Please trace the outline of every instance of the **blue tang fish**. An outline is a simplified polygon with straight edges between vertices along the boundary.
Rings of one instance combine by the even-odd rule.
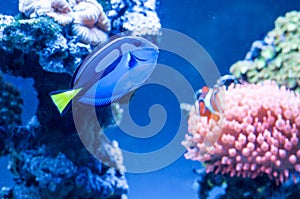
[[[62,114],[66,111],[66,107],[70,104],[71,100],[84,104],[96,106],[102,106],[110,104],[114,102],[123,96],[133,91],[142,85],[149,77],[153,71],[157,63],[158,53],[158,47],[147,40],[140,37],[127,36],[117,38],[99,46],[92,51],[91,53],[78,68],[73,77],[71,90],[57,91],[50,93],[51,98],[61,114]]]

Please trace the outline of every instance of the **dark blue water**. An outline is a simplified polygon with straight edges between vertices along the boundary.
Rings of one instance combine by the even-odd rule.
[[[221,74],[228,73],[230,65],[238,60],[243,59],[246,53],[250,48],[252,42],[256,40],[263,39],[267,32],[274,28],[274,22],[277,17],[284,14],[288,11],[295,10],[300,10],[300,2],[293,0],[232,0],[228,1],[218,0],[190,0],[186,1],[172,0],[162,0],[159,5],[158,10],[161,21],[163,27],[173,29],[181,32],[191,37],[199,42],[207,51],[216,63]],[[192,186],[196,176],[192,172],[192,168],[197,168],[201,165],[196,162],[188,161],[182,157],[167,167],[157,171],[140,174],[127,174],[128,181],[130,188],[129,198],[134,199],[151,199],[155,198],[162,199],[188,199],[197,198]],[[150,151],[161,147],[172,138],[172,132],[176,131],[176,123],[179,112],[178,106],[173,112],[167,108],[171,113],[166,127],[156,137],[151,140],[138,141],[121,134],[117,129],[112,129],[107,133],[119,137],[120,146],[126,148],[137,151]],[[148,103],[159,101],[164,104],[167,99],[168,103],[168,107],[174,107],[178,104],[176,100],[169,102],[169,94],[162,94],[156,89],[156,93],[148,92]],[[3,0],[0,6],[0,13],[9,14],[13,14],[17,13],[17,0]],[[5,161],[1,167],[0,172],[1,186],[5,185],[9,185],[11,181],[7,177]],[[190,80],[193,87],[202,87],[203,83],[201,79],[193,78]],[[170,60],[170,64],[178,64],[173,66],[175,68],[186,63],[179,61],[175,63]],[[147,124],[147,117],[143,117],[138,122]],[[151,96],[156,96],[159,95],[159,99],[153,98],[151,102]],[[187,75],[191,71],[184,71]],[[144,105],[136,105],[144,108]]]

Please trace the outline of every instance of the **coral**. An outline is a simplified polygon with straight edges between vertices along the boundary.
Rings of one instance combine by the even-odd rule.
[[[9,167],[16,176],[17,186],[9,190],[9,193],[5,194],[14,196],[14,198],[19,198],[18,195],[29,196],[36,198],[102,198],[107,198],[121,196],[125,193],[128,187],[125,178],[119,172],[112,168],[106,168],[101,166],[101,163],[94,161],[97,167],[77,166],[62,153],[59,152],[55,157],[51,157],[49,152],[46,146],[42,146],[37,149],[23,150],[17,155],[12,155]]]
[[[73,19],[71,15],[72,10],[69,4],[66,0],[50,0],[46,1],[32,0],[20,0],[19,3],[19,11],[25,14],[25,16],[32,18],[35,18],[41,16],[46,16],[44,15],[51,17],[57,22],[62,25],[65,25],[71,23]]]
[[[0,40],[3,36],[3,33],[4,27],[12,23],[13,22],[15,22],[14,18],[12,16],[4,15],[0,14]]]
[[[64,154],[60,153],[55,157],[51,157],[47,154],[45,146],[41,146],[38,150],[29,150],[21,151],[17,157],[11,156],[18,159],[12,161],[14,164],[9,167],[20,176],[19,182],[24,180],[24,184],[30,185],[31,184],[37,183],[41,189],[47,189],[53,192],[58,191],[58,186],[62,187],[66,187],[67,183],[69,183],[71,177],[75,174],[77,169],[75,165],[69,160],[68,160]]]
[[[1,42],[5,50],[13,50],[13,48],[18,48],[26,53],[32,50],[39,51],[43,49],[49,43],[53,40],[60,36],[61,31],[61,27],[57,24],[46,18],[42,17],[43,18],[24,20],[19,20],[8,25],[4,28],[3,32],[3,36]]]
[[[37,133],[42,128],[35,120],[26,126],[22,127],[0,128],[0,141],[6,144],[4,145],[6,152],[1,147],[1,154],[6,154],[10,150],[10,158],[9,169],[14,175],[17,186],[0,191],[0,195],[11,195],[11,198],[22,198],[19,196],[27,196],[31,198],[81,198],[119,198],[127,193],[128,186],[125,178],[121,171],[114,168],[122,167],[122,162],[118,162],[120,153],[117,146],[111,146],[107,140],[100,137],[102,146],[101,151],[106,155],[103,160],[113,162],[104,164],[94,158],[84,147],[76,134],[72,134],[68,136],[61,133],[55,136],[50,132]],[[37,142],[45,143],[37,148]],[[109,169],[108,165],[115,166]]]
[[[147,10],[142,7],[135,7],[130,11],[125,12],[123,26],[124,30],[131,32],[132,35],[137,36],[152,36],[159,35],[160,33],[160,27],[161,29],[160,21],[156,13],[150,10]]]
[[[155,10],[156,8],[156,1],[154,0],[111,0],[112,10],[108,12],[108,17],[112,20],[113,32],[122,32],[127,31],[127,34],[144,37],[155,43],[157,43],[158,38],[162,32],[160,32],[161,26],[160,21]]]
[[[94,45],[101,43],[107,40],[108,36],[107,31],[108,33],[111,29],[110,21],[105,14],[101,5],[95,0],[87,0],[83,1],[79,1],[79,3],[73,7],[74,12],[73,13],[74,22],[72,26],[72,30],[74,34],[78,36],[83,42],[88,43]]]
[[[128,1],[120,0],[110,0],[111,8],[113,10],[110,10],[110,15],[118,15],[119,12],[124,11],[122,10],[127,8],[125,7],[127,7],[129,3]]]
[[[82,61],[91,51],[92,46],[80,42],[78,37],[71,34],[72,25],[62,26],[46,15],[35,18],[25,19],[20,16],[14,19],[8,16],[2,16],[0,23],[0,43],[1,71],[16,76],[33,79],[33,85],[39,101],[36,114],[28,124],[20,126],[21,120],[4,121],[11,124],[0,126],[0,155],[6,155],[10,156],[9,168],[14,176],[15,186],[0,190],[0,197],[7,198],[102,198],[126,198],[128,187],[124,174],[124,168],[122,155],[117,143],[106,138],[103,133],[103,129],[114,125],[118,121],[114,121],[112,114],[117,116],[117,120],[121,119],[122,112],[116,104],[97,108],[97,121],[92,125],[87,116],[81,130],[86,138],[92,138],[88,144],[93,147],[96,157],[90,154],[89,147],[84,145],[75,125],[73,116],[69,111],[65,116],[61,117],[56,110],[49,96],[49,92],[60,89],[68,89],[71,81],[71,76]],[[17,92],[6,84],[0,81],[0,85],[6,90],[2,93],[5,99],[4,110],[14,110],[13,116],[18,119],[21,112],[15,102],[21,103],[18,99],[18,94],[12,95],[13,91]],[[81,3],[92,3],[88,0],[83,2],[68,1],[72,9]],[[101,125],[101,129],[96,129],[97,124]],[[11,104],[6,104],[8,98]],[[96,25],[106,25],[101,23]]]
[[[25,15],[29,17],[33,12],[34,14],[35,9],[35,5],[36,1],[34,0],[19,0],[19,2],[18,7],[20,12],[25,14]]]
[[[117,146],[112,145],[105,139],[99,137],[101,144],[101,153],[105,153],[105,157],[103,157],[103,162],[107,160],[106,164],[102,164],[102,159],[96,160],[83,146],[77,134],[73,134],[67,135],[62,132],[57,132],[51,131],[40,134],[39,131],[44,128],[38,124],[35,119],[33,122],[23,127],[0,128],[0,139],[6,149],[1,148],[1,154],[6,154],[10,152],[10,158],[9,169],[14,175],[17,186],[0,191],[0,195],[6,195],[12,198],[21,198],[27,196],[31,198],[119,198],[123,197],[127,192],[128,186],[122,171],[115,169],[122,166],[120,160],[120,152]],[[110,124],[103,118],[104,123]],[[115,166],[113,168],[107,167],[109,165]],[[42,146],[37,147],[41,142]],[[110,165],[107,161],[111,161]]]
[[[299,183],[295,184],[291,181],[286,182],[280,185],[276,185],[275,181],[271,181],[266,177],[264,176],[253,179],[248,178],[236,177],[231,177],[228,175],[215,174],[211,173],[205,174],[205,169],[199,169],[194,172],[198,175],[196,182],[195,180],[195,185],[198,189],[198,194],[199,198],[208,198],[231,199],[246,199],[253,198],[253,196],[258,199],[264,199],[268,198],[279,199],[290,199],[299,198],[300,185]],[[215,187],[222,189],[217,192]],[[215,198],[210,196],[215,195]],[[218,195],[222,193],[222,196]]]
[[[82,22],[83,20],[83,23],[87,22],[87,24],[85,25],[90,26],[92,22],[88,22],[92,19],[94,23],[94,24],[91,25],[95,25],[98,28],[106,32],[108,32],[111,30],[111,26],[110,22],[105,13],[101,4],[100,4],[95,0],[82,0],[73,8],[75,12],[74,14],[76,14],[76,11],[83,12],[78,14],[81,15],[83,15],[81,19]],[[90,4],[95,10],[94,13],[88,13],[86,9],[89,8],[93,9],[92,8],[92,7],[86,6],[88,7],[86,8],[84,5]],[[81,4],[83,6],[81,8]],[[86,3],[86,4],[82,4],[84,3]],[[88,11],[91,12],[91,10]]]
[[[10,155],[9,169],[14,176],[15,185],[11,188],[3,187],[0,191],[0,197],[5,198],[74,198],[117,199],[126,198],[128,187],[124,174],[123,158],[117,142],[110,140],[103,134],[103,130],[118,123],[122,116],[122,111],[117,104],[96,108],[96,119],[91,115],[85,115],[80,122],[79,126],[70,112],[61,117],[55,108],[49,96],[50,91],[62,89],[69,89],[71,77],[84,58],[90,53],[95,44],[105,41],[110,31],[110,21],[106,16],[101,5],[95,0],[48,0],[44,1],[36,0],[20,0],[19,9],[23,13],[14,19],[10,16],[0,16],[0,45],[1,69],[4,73],[25,78],[32,78],[34,82],[33,86],[37,94],[38,104],[36,114],[30,122],[21,127],[21,120],[12,120],[9,125],[0,126],[0,155]],[[155,1],[135,1],[127,0],[125,5],[128,12],[136,13],[143,12],[148,16],[141,21],[147,24],[155,23],[153,31],[155,32],[159,21],[155,12]],[[13,117],[18,118],[20,113],[16,111],[21,103],[17,95],[8,94],[13,98],[10,105],[4,104],[4,108],[14,109]],[[77,106],[72,110],[72,114],[88,106]],[[157,21],[146,22],[152,15]],[[125,12],[121,11],[116,16],[123,16]],[[7,85],[0,80],[1,85]],[[15,100],[20,104],[15,106]]]
[[[2,188],[2,190],[0,190],[0,196],[1,198],[20,199],[25,199],[23,198],[30,199],[41,199],[41,195],[40,197],[38,190],[34,187],[30,187],[25,185],[16,185],[13,189],[5,187]]]
[[[63,32],[61,27],[51,19],[46,17],[38,17],[40,18],[28,19],[27,20],[21,19],[4,26],[1,39],[0,40],[1,48],[7,51],[14,53],[15,48],[26,54],[33,52],[39,55],[39,63],[43,68],[44,70],[52,72],[64,72],[72,74],[85,56],[90,52],[90,47],[79,43],[74,39],[67,40],[62,34]]]
[[[0,156],[5,155],[6,155],[13,152],[11,151],[18,151],[27,148],[31,145],[32,145],[32,140],[34,136],[33,126],[30,124],[26,125],[28,126],[22,127],[9,125],[11,126],[1,126],[0,129],[0,145]]]
[[[78,174],[76,177],[76,186],[77,186],[81,189],[83,189],[83,191],[80,195],[83,197],[91,198],[89,197],[98,198],[109,198],[110,196],[117,195],[122,195],[127,188],[127,184],[124,178],[124,177],[119,178],[117,171],[111,168],[102,176],[93,173],[89,168],[85,167],[82,167],[78,169]],[[103,196],[98,196],[101,194]]]
[[[52,18],[57,22],[62,25],[65,25],[71,23],[73,20],[71,13],[72,10],[70,6],[66,0],[52,0],[50,6],[46,4],[42,1],[38,1],[42,8],[45,4],[46,5],[48,6],[43,9],[44,10],[42,11],[46,13],[46,15]],[[39,15],[41,15],[40,13]]]
[[[21,117],[23,102],[22,98],[21,100],[20,92],[15,88],[12,85],[5,83],[1,76],[0,77],[0,126],[9,126],[20,125],[21,123]]]
[[[95,0],[79,0],[75,1],[59,0],[48,0],[44,1],[36,0],[19,0],[19,10],[26,16],[30,18],[37,18],[43,16],[47,16],[53,18],[55,21],[64,26],[71,23],[72,29],[72,33],[77,36],[78,36],[81,41],[88,44],[96,45],[107,40],[109,32],[111,28],[111,24],[104,11],[102,5]]]
[[[9,151],[9,149],[12,145],[10,140],[7,138],[11,136],[12,135],[7,135],[6,132],[6,128],[9,128],[16,125],[21,125],[22,121],[21,120],[21,116],[23,105],[23,101],[18,90],[11,85],[5,82],[4,81],[0,75],[0,156],[2,155],[6,155]]]
[[[232,177],[237,176],[255,178],[264,174],[279,184],[289,180],[291,177],[297,180],[297,175],[300,171],[300,152],[298,135],[300,128],[300,95],[283,87],[285,86],[278,87],[274,81],[265,81],[260,84],[238,84],[234,86],[229,86],[228,91],[224,87],[219,91],[223,93],[224,101],[220,115],[221,119],[217,120],[210,119],[208,122],[206,117],[202,117],[197,114],[195,109],[191,110],[188,123],[190,135],[186,135],[186,139],[182,144],[189,150],[185,155],[186,158],[200,161],[206,163],[206,173],[212,172],[224,174],[228,174]],[[209,141],[217,137],[215,144]],[[203,152],[208,147],[211,149]]]
[[[144,7],[145,9],[155,11],[156,9],[156,1],[154,0],[132,0],[132,2],[134,2],[136,6],[140,7]]]
[[[247,81],[253,83],[259,82],[267,79],[276,81],[278,85],[283,85],[300,93],[300,60],[299,62],[300,50],[300,12],[293,11],[288,13],[283,17],[279,17],[275,22],[275,28],[267,34],[263,41],[255,41],[252,45],[251,49],[247,54],[245,59],[237,62],[230,67],[230,72],[239,78],[243,78]]]
[[[52,130],[41,134],[39,132],[43,127],[38,124],[36,120],[32,124],[24,126],[0,129],[0,139],[5,143],[4,147],[9,148],[10,154],[10,160],[9,169],[14,175],[17,186],[10,188],[8,192],[5,190],[0,191],[0,195],[12,195],[8,198],[21,198],[21,195],[33,198],[102,198],[122,198],[127,192],[128,186],[122,171],[123,169],[122,160],[119,148],[115,144],[111,144],[100,132],[96,138],[93,127],[89,123],[89,127],[81,126],[86,129],[85,133],[93,135],[94,138],[100,142],[101,146],[96,146],[101,153],[102,157],[98,156],[99,160],[95,159],[86,149],[82,144],[77,134],[66,135],[66,133],[58,132]],[[111,126],[103,117],[102,121]],[[40,142],[41,146],[37,147]],[[107,167],[112,165],[113,168]],[[71,127],[67,126],[67,129]]]

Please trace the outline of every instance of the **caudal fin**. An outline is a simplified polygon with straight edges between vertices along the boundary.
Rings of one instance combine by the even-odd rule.
[[[55,105],[60,113],[61,114],[62,114],[67,106],[76,95],[80,92],[82,88],[78,88],[78,89],[63,91],[55,91],[51,93],[50,92],[50,96]]]

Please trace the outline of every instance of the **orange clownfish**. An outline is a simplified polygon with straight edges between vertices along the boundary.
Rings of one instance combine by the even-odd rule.
[[[226,91],[231,84],[237,85],[242,83],[243,82],[235,77],[236,76],[230,75],[224,75],[218,79],[216,84],[213,88],[209,88],[206,86],[199,90],[195,93],[196,100],[195,104],[196,108],[197,111],[200,116],[203,116],[208,118],[208,122],[211,118],[217,121],[218,121],[220,117],[220,113],[223,111],[222,109],[220,97],[220,87],[225,87]]]
[[[219,103],[218,96],[218,90],[209,88],[206,86],[203,87],[203,88],[199,90],[195,93],[196,98],[195,107],[196,105],[196,110],[200,116],[203,116],[208,118],[208,122],[211,118],[214,119],[216,121],[218,121],[220,117],[219,114],[219,113],[221,110]]]

